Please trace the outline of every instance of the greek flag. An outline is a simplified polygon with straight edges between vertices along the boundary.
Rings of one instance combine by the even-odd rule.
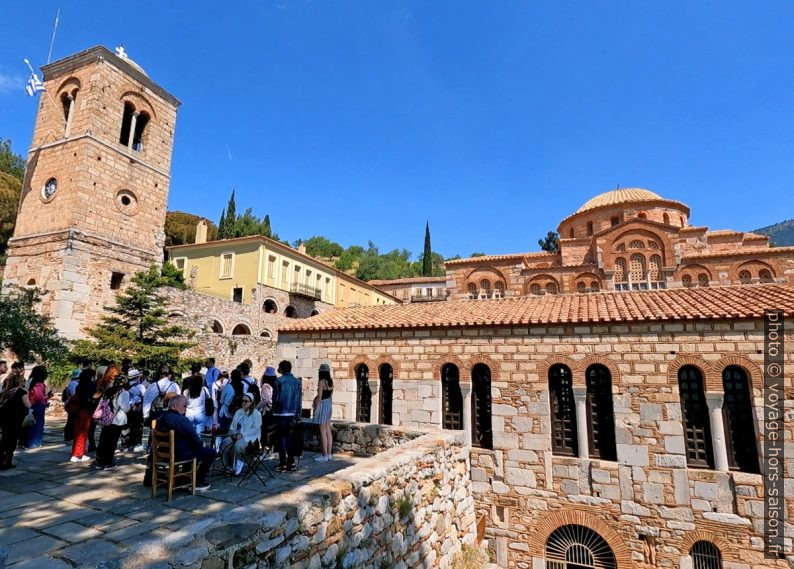
[[[33,96],[40,92],[45,90],[44,84],[42,83],[34,72],[31,75],[27,83],[25,88],[26,92],[29,96]]]

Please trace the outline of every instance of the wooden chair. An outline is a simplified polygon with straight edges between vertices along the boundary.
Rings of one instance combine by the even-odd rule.
[[[152,476],[152,499],[156,494],[158,481],[167,486],[167,502],[171,500],[173,490],[183,488],[191,488],[191,494],[195,494],[196,483],[197,463],[195,458],[183,461],[175,461],[174,448],[174,431],[162,432],[156,431],[156,421],[153,420],[151,429],[152,435],[152,459],[153,463]],[[187,478],[187,482],[176,484],[177,479],[181,480]]]

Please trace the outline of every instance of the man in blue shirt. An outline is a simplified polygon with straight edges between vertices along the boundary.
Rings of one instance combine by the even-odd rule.
[[[205,383],[209,389],[211,388],[213,383],[216,381],[220,374],[220,370],[215,367],[215,358],[207,358],[206,364],[207,370],[205,376]]]
[[[206,476],[216,456],[216,451],[211,448],[205,447],[192,422],[185,417],[187,405],[187,398],[183,395],[176,395],[168,402],[168,409],[157,420],[156,431],[163,432],[174,431],[174,453],[176,462],[196,458],[198,463],[196,477],[196,490],[203,491],[209,489],[210,485],[206,480]]]
[[[279,363],[278,371],[281,375],[275,382],[273,389],[273,401],[272,406],[273,416],[277,421],[279,445],[279,464],[276,468],[277,471],[296,471],[294,446],[292,440],[295,424],[301,413],[302,397],[301,382],[291,374],[292,366],[289,361],[285,360]]]

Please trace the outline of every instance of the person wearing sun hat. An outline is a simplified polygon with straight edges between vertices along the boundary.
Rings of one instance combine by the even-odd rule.
[[[233,470],[235,475],[239,475],[245,463],[237,457],[244,453],[248,445],[257,442],[261,435],[262,416],[256,409],[254,405],[254,396],[247,392],[242,395],[242,407],[236,411],[229,429],[229,436],[225,439],[221,450],[223,463],[229,470]]]

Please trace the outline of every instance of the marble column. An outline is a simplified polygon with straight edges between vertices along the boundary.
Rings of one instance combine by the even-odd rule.
[[[371,392],[371,405],[370,422],[373,424],[379,424],[380,420],[380,380],[370,378],[368,381]]]
[[[136,127],[137,119],[139,115],[137,111],[133,113],[130,126],[130,130],[127,145],[128,150],[130,153],[133,149],[133,145],[134,135]]]
[[[723,417],[724,392],[706,392],[705,394],[709,412],[712,440],[712,446],[716,470],[727,472],[729,468],[726,439]]]
[[[471,446],[473,434],[472,415],[472,382],[459,382],[463,401],[462,409],[463,427],[466,445]]]
[[[578,453],[578,457],[583,458],[589,458],[589,449],[588,430],[589,426],[587,421],[586,406],[586,400],[587,390],[586,386],[572,386],[576,410],[577,435]]]
[[[66,121],[66,125],[64,135],[64,137],[70,137],[71,127],[74,115],[75,97],[70,93],[67,97],[69,101],[69,106],[68,115]]]

